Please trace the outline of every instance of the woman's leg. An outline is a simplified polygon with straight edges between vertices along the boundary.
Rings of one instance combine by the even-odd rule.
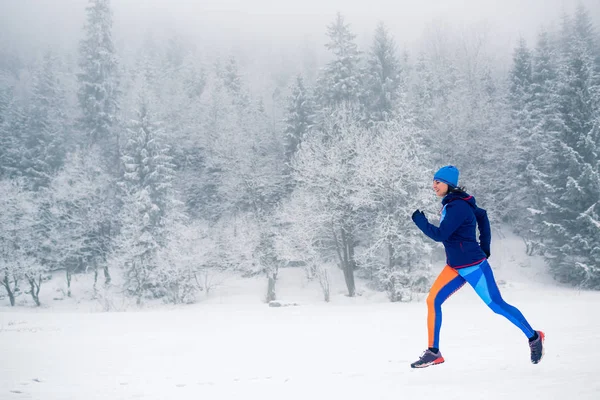
[[[520,311],[513,306],[505,302],[501,296],[493,275],[490,265],[487,260],[478,265],[471,267],[460,269],[457,272],[474,288],[476,292],[487,305],[496,313],[504,316],[516,326],[529,338],[535,337],[535,332]]]
[[[429,348],[439,348],[439,338],[442,319],[441,305],[447,298],[459,289],[465,284],[465,279],[459,275],[456,270],[446,265],[435,281],[431,288],[427,299],[428,313],[428,326]]]

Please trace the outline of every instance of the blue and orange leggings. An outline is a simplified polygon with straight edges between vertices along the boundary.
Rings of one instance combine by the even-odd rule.
[[[441,307],[445,300],[462,287],[467,282],[472,286],[483,301],[496,313],[504,316],[522,331],[529,338],[534,336],[535,332],[520,311],[503,300],[496,283],[489,263],[485,260],[481,263],[474,266],[458,269],[446,266],[437,278],[431,288],[427,299],[429,347],[434,348],[439,348],[439,338],[442,319]]]

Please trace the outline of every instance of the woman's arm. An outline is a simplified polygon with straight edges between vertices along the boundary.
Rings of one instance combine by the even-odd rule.
[[[464,221],[466,217],[465,207],[470,207],[467,203],[455,201],[446,205],[445,216],[439,227],[437,227],[429,223],[426,217],[422,214],[417,214],[414,219],[415,223],[423,233],[435,241],[442,242],[452,235]]]

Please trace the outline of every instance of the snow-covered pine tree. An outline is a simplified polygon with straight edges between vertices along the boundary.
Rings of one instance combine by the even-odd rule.
[[[415,122],[421,129],[428,130],[433,128],[434,111],[433,84],[434,77],[425,52],[420,52],[413,70],[413,76],[411,80],[412,83],[410,92],[411,104],[410,109],[415,117]]]
[[[554,190],[550,183],[550,176],[556,160],[553,154],[552,146],[564,124],[559,109],[558,76],[558,62],[556,46],[551,39],[549,32],[541,31],[538,38],[535,50],[532,56],[531,99],[528,105],[529,112],[528,117],[531,123],[526,140],[521,141],[520,153],[527,156],[521,158],[519,182],[523,187],[519,189],[522,193],[523,197],[520,202],[521,212],[515,212],[519,219],[514,221],[520,234],[525,240],[527,254],[542,254],[544,250],[544,236],[541,222],[546,194]]]
[[[513,53],[512,66],[509,72],[509,101],[511,116],[511,135],[514,139],[514,148],[516,152],[516,165],[510,166],[518,171],[526,171],[528,165],[535,161],[534,155],[537,154],[535,138],[533,130],[534,123],[532,106],[533,96],[532,63],[532,55],[524,38],[520,38],[518,44]],[[533,201],[534,189],[531,185],[530,176],[525,173],[518,173],[510,182],[510,187],[504,188],[511,193],[511,201],[507,202],[507,222],[512,224],[517,232],[523,237],[529,248],[532,239],[531,235],[532,227],[526,210],[534,208]]]
[[[28,126],[28,119],[26,110],[22,107],[16,99],[12,99],[6,107],[3,119],[4,120],[0,127],[0,178],[13,178],[23,176],[23,170],[22,168],[25,155]]]
[[[215,65],[217,78],[226,90],[231,96],[232,101],[242,109],[250,107],[250,95],[243,81],[237,59],[233,56],[230,56],[223,65],[219,60]]]
[[[316,106],[310,91],[305,85],[302,75],[298,75],[294,85],[291,90],[291,93],[288,99],[287,111],[285,119],[285,148],[286,160],[289,161],[297,151],[300,144],[306,136],[315,123],[315,118]]]
[[[102,168],[109,172],[116,181],[119,171],[119,134],[120,130],[118,121],[119,101],[120,94],[117,58],[112,38],[112,13],[109,0],[89,0],[86,10],[85,36],[80,42],[79,50],[78,97],[81,115],[77,125],[84,138],[82,142],[101,154],[105,162]],[[89,232],[89,257],[88,262],[94,265],[94,270],[98,272],[99,262],[104,272],[107,285],[111,279],[106,262],[113,238],[118,229],[115,219],[119,209],[115,208],[109,213],[104,214],[105,221],[99,222],[97,230]],[[117,203],[114,198],[109,198],[108,203],[115,207]],[[114,197],[117,192],[109,190],[106,194]]]
[[[54,55],[50,53],[46,53],[41,64],[34,78],[33,92],[28,106],[27,119],[27,136],[24,144],[25,152],[22,169],[32,189],[36,190],[42,187],[47,187],[51,178],[62,165],[64,159],[70,126],[66,115],[65,102],[65,94],[57,75],[57,61]]]
[[[333,60],[328,63],[323,69],[317,83],[317,98],[320,106],[330,108],[349,103],[358,103],[361,95],[361,85],[362,75],[360,67],[360,60],[361,54],[355,41],[356,35],[350,30],[350,25],[346,23],[342,14],[338,13],[335,20],[327,28],[327,34],[329,41],[325,46],[333,54]]]
[[[242,83],[236,58],[232,56],[228,58],[221,72],[220,77],[223,81],[225,87],[233,93],[240,93],[242,89]]]
[[[110,6],[110,0],[90,0],[86,9],[87,18],[85,26],[85,37],[80,43],[79,65],[80,69],[78,76],[79,85],[78,98],[82,113],[80,128],[90,144],[99,144],[108,155],[111,165],[117,164],[119,140],[117,115],[118,111],[119,82],[117,58],[112,38],[112,12]]]
[[[600,250],[600,225],[597,220],[600,213],[600,166],[598,159],[600,144],[598,124],[600,111],[600,76],[597,61],[597,36],[587,10],[580,6],[572,20],[567,19],[561,33],[562,52],[559,70],[559,108],[564,125],[552,143],[552,149],[555,160],[549,182],[553,190],[546,193],[544,223],[548,239],[545,255],[553,273],[558,280],[587,287],[600,288],[600,266],[598,262]]]
[[[142,298],[150,294],[156,297],[163,297],[165,289],[160,280],[158,257],[159,250],[167,245],[168,239],[167,221],[175,207],[175,200],[172,188],[172,181],[175,174],[174,167],[167,148],[163,143],[164,138],[161,128],[154,118],[151,97],[146,83],[142,83],[140,87],[137,117],[128,129],[128,140],[123,152],[122,158],[124,174],[122,184],[124,195],[124,207],[122,235],[118,244],[126,270],[126,288],[141,304]]]
[[[397,49],[395,41],[384,24],[380,22],[376,29],[373,43],[367,57],[367,65],[364,80],[365,88],[363,101],[367,118],[367,123],[372,124],[377,122],[393,120],[397,114],[406,114],[405,91],[403,73],[397,53]]]

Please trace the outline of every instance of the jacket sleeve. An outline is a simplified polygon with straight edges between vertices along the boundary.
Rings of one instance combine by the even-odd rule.
[[[464,207],[471,207],[465,203],[462,205],[463,202],[451,202],[446,207],[446,214],[439,227],[437,227],[429,223],[426,218],[418,219],[415,223],[423,233],[436,242],[441,242],[449,238],[458,228],[462,224],[466,218],[466,215]]]
[[[491,232],[490,223],[487,214],[486,210],[481,208],[476,208],[475,214],[480,235],[479,239],[481,248],[486,254],[490,255],[491,239]]]

